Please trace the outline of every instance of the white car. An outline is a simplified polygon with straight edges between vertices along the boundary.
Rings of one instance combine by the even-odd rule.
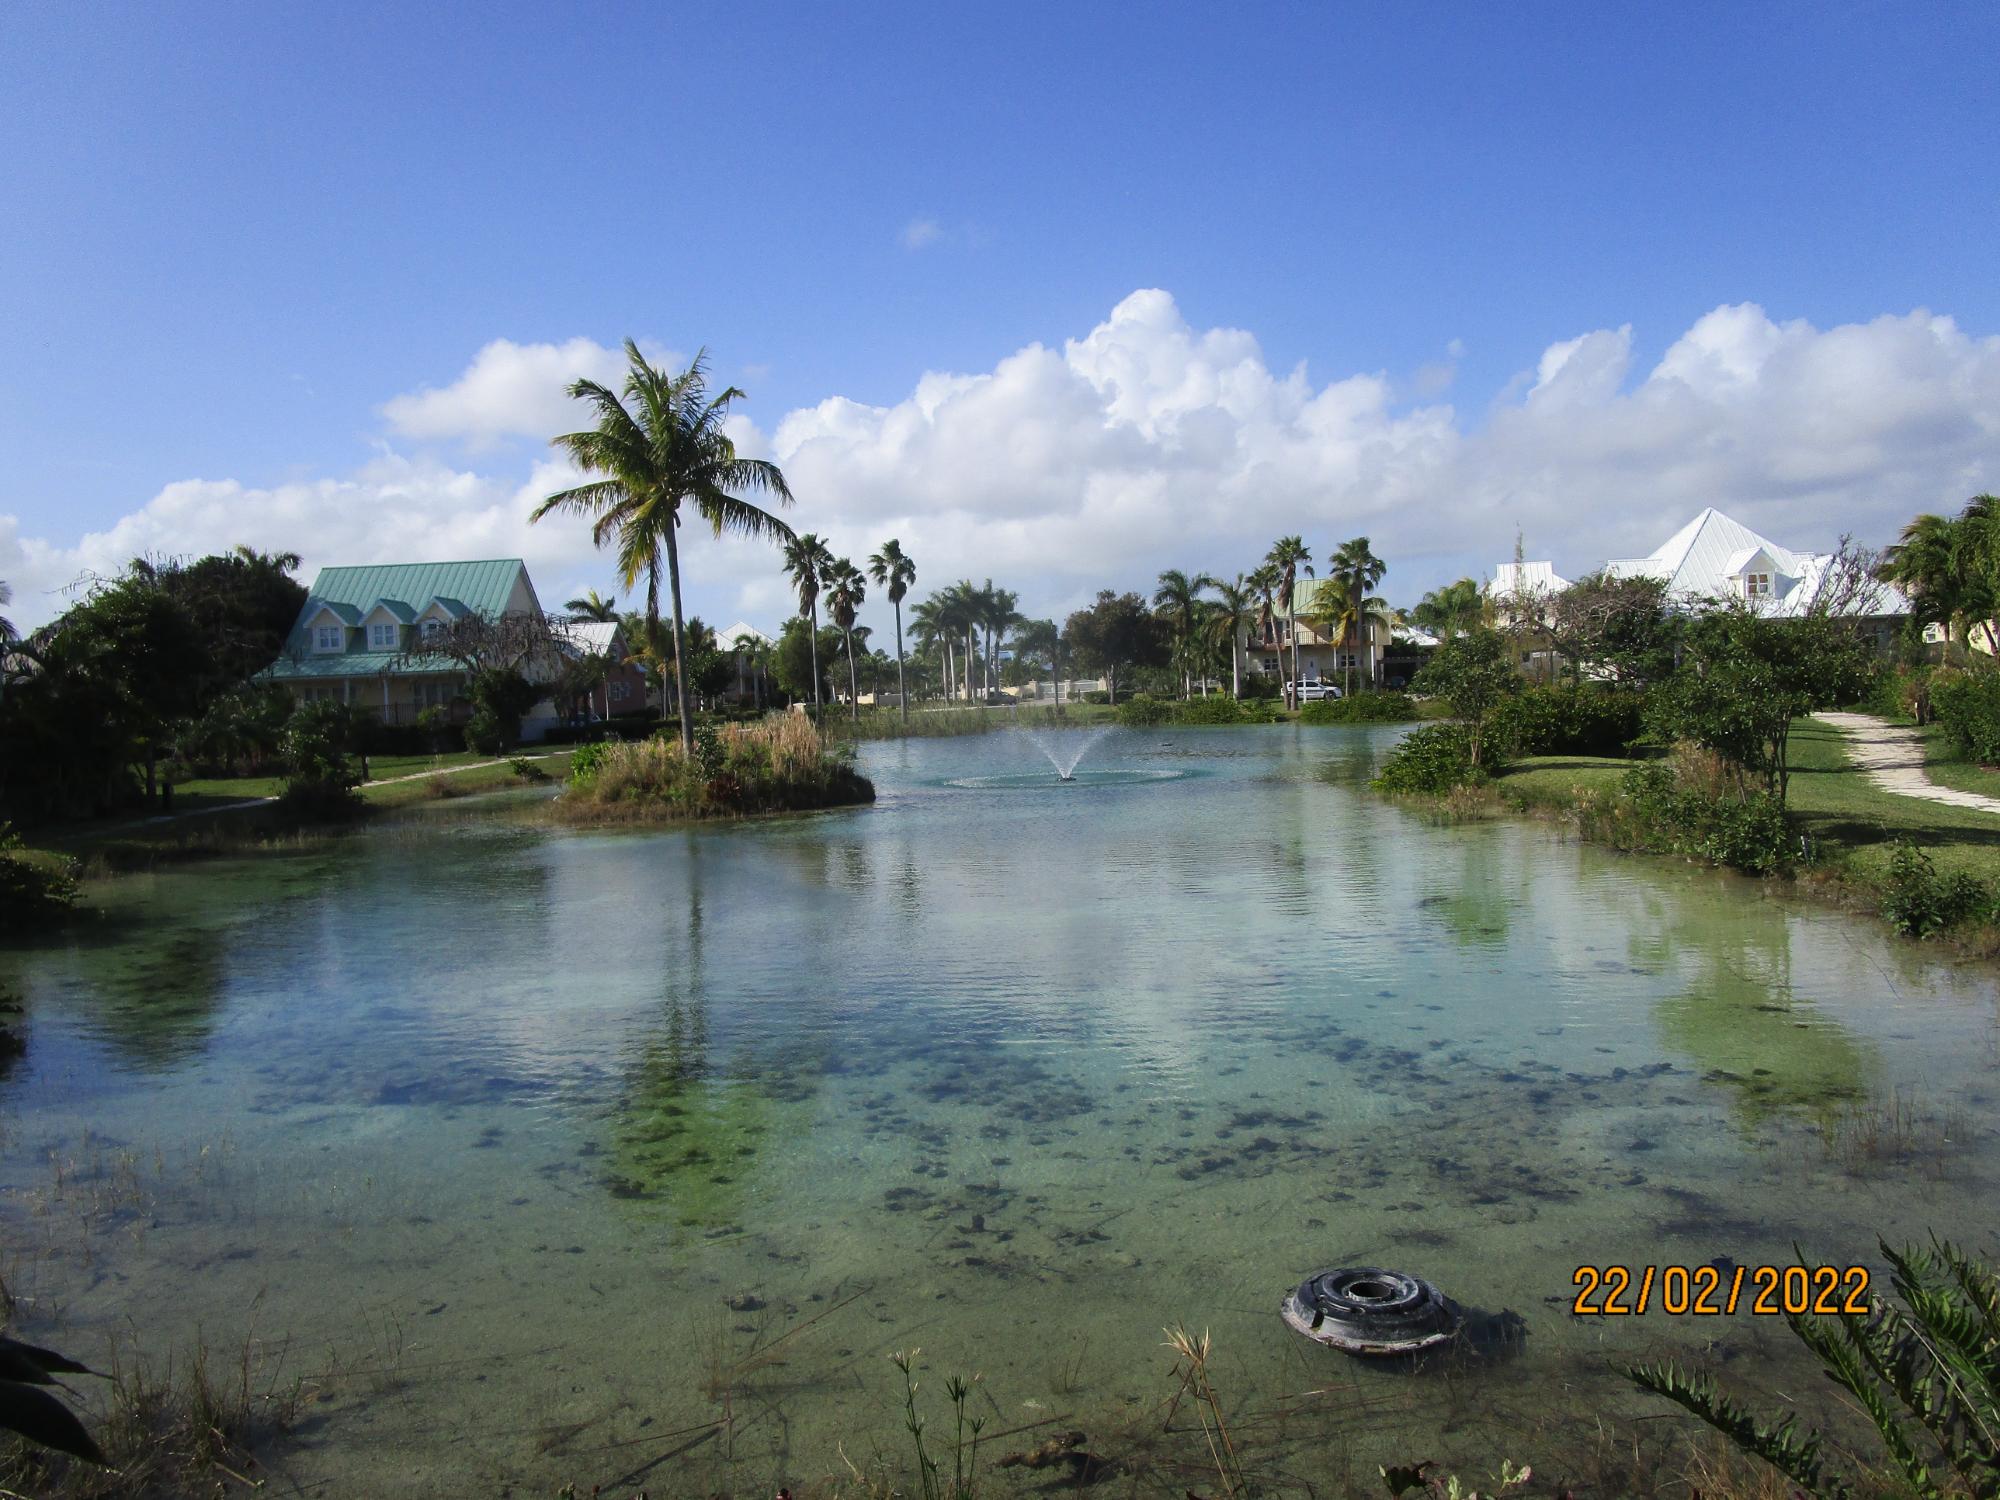
[[[1340,698],[1343,690],[1329,681],[1322,679],[1307,679],[1297,685],[1297,701],[1306,702]]]

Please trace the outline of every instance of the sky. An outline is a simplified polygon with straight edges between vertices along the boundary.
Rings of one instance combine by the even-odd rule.
[[[1163,567],[1233,576],[1293,532],[1320,558],[1361,534],[1390,565],[1382,590],[1395,605],[1525,551],[1567,575],[1651,549],[1708,504],[1798,550],[1890,542],[1909,517],[2000,486],[2000,131],[1989,91],[2000,9],[1914,4],[1633,5],[563,5],[117,6],[14,0],[0,20],[0,568],[19,627],[53,618],[92,572],[245,543],[321,565],[519,555],[550,606],[590,587],[628,597],[580,521],[526,516],[575,477],[547,440],[582,423],[570,379],[618,380],[627,338],[662,365],[706,351],[715,382],[743,388],[730,428],[744,452],[778,461],[797,499],[784,518],[859,561],[893,535],[917,560],[918,590],[991,576],[1032,615],[1063,614],[1105,587],[1149,591]],[[712,538],[694,525],[680,546],[689,612],[774,629],[792,606],[770,545]],[[861,615],[886,644],[889,611],[872,599]]]

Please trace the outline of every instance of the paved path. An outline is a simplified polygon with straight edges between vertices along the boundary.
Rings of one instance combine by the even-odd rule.
[[[2000,798],[1943,787],[1931,782],[1925,769],[1925,742],[1915,729],[1896,726],[1871,715],[1825,711],[1813,716],[1840,731],[1850,756],[1876,786],[1893,793],[2000,814]]]

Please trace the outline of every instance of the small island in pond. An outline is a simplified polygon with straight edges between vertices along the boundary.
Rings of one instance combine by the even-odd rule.
[[[873,803],[874,785],[853,768],[850,748],[836,746],[808,719],[798,714],[775,714],[753,723],[698,727],[690,749],[666,736],[631,742],[610,741],[581,746],[572,758],[569,785],[553,805],[559,818],[570,822],[595,823],[727,817]]]

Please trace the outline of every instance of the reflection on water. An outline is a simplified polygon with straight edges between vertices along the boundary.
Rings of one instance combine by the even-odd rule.
[[[1566,1313],[1577,1263],[1786,1259],[1793,1241],[1836,1261],[1933,1229],[1993,1250],[1995,1002],[1989,979],[1733,878],[1571,846],[1536,824],[1428,825],[1361,789],[1395,729],[1111,732],[1086,759],[1105,784],[1051,787],[1042,753],[1012,736],[867,745],[874,808],[694,831],[558,833],[460,806],[311,853],[119,883],[97,894],[106,918],[48,949],[0,953],[0,985],[25,994],[34,1050],[0,1085],[0,1183],[25,1319],[89,1356],[134,1331],[156,1349],[246,1328],[356,1360],[356,1329],[402,1328],[395,1398],[330,1383],[324,1423],[286,1462],[302,1482],[392,1493],[420,1468],[442,1494],[549,1493],[562,1483],[742,1493],[850,1479],[838,1457],[896,1452],[898,1388],[884,1354],[921,1344],[934,1372],[979,1371],[989,1433],[1058,1421],[1161,1494],[1201,1487],[1200,1454],[1159,1428],[1171,1389],[1160,1326],[1208,1327],[1250,1463],[1274,1492],[1374,1493],[1376,1464],[1432,1456],[1485,1473],[1504,1455],[1611,1493],[1647,1493],[1680,1437],[1610,1375],[1623,1360],[1683,1353],[1824,1403],[1768,1320],[1585,1322]],[[1368,1367],[1293,1337],[1276,1301],[1309,1271],[1375,1262],[1425,1275],[1482,1316],[1480,1347],[1411,1371]],[[1918,1097],[1953,1136],[1921,1175],[1898,1169],[1892,1101]],[[1031,1490],[1044,1474],[985,1468],[992,1494]]]

